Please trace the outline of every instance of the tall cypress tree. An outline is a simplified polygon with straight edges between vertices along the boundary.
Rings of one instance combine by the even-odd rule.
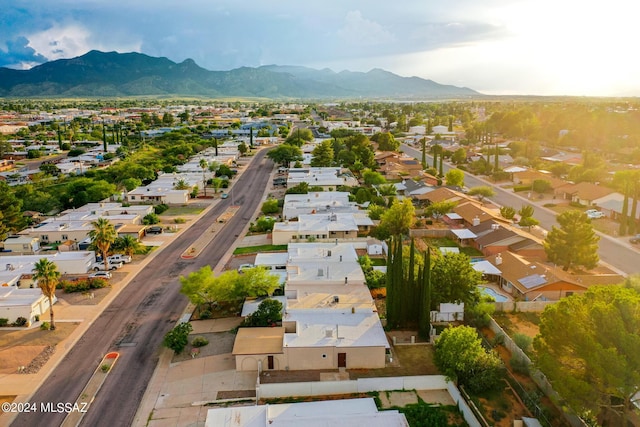
[[[422,160],[421,165],[422,163],[422,168],[425,169],[427,168],[426,157],[426,138],[423,138],[421,142],[422,146]]]
[[[253,142],[253,127],[251,127],[250,130],[250,147],[252,148],[254,147]]]
[[[430,334],[430,322],[431,300],[431,279],[430,268],[431,260],[430,251],[428,248],[424,255],[424,266],[422,271],[421,284],[420,290],[421,290],[420,298],[419,321],[419,333],[422,338],[428,339]]]
[[[499,150],[498,145],[496,142],[495,149],[495,159],[494,170],[497,172],[499,168]]]
[[[105,153],[107,152],[108,146],[107,138],[106,133],[106,127],[104,121],[103,122],[103,148]]]
[[[444,157],[443,153],[441,153],[439,161],[439,176],[442,177],[444,176],[443,169],[443,157]]]
[[[437,143],[436,145],[433,146],[433,166],[432,166],[435,170],[437,163],[437,157],[438,152],[437,148],[439,147]]]

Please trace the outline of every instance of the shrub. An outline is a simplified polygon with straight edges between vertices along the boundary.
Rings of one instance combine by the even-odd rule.
[[[8,322],[8,319],[6,318],[0,318],[0,327],[7,326]]]
[[[182,224],[186,223],[186,219],[179,217],[178,218],[174,218],[174,223],[177,224]]]
[[[551,208],[555,207],[557,205],[554,203],[547,203],[543,205],[544,207]]]
[[[521,359],[515,356],[512,356],[509,362],[511,367],[514,372],[520,374],[525,375],[529,375],[529,368],[527,364]]]
[[[27,323],[27,319],[21,316],[17,318],[13,325],[19,327],[25,326]]]
[[[189,323],[181,323],[167,333],[164,338],[163,343],[165,346],[173,350],[176,354],[180,354],[184,349],[188,343],[188,336],[192,329],[192,325]]]
[[[110,369],[110,366],[106,364],[102,364],[100,368],[103,373],[107,373]]]
[[[276,199],[267,199],[263,204],[261,210],[263,214],[267,215],[277,213],[279,212],[278,200]]]
[[[192,341],[191,345],[194,347],[202,347],[208,345],[209,341],[206,338],[201,336],[196,336]]]
[[[61,282],[66,293],[83,292],[87,291],[91,289],[99,289],[110,286],[106,280],[98,278],[92,278],[72,282],[68,281],[63,281]]]
[[[157,224],[161,221],[160,220],[157,214],[153,213],[149,213],[151,214],[147,214],[143,219],[143,224],[146,225],[150,225]]]
[[[40,328],[42,330],[49,330],[50,328],[50,323],[45,321],[41,323]]]
[[[531,191],[531,185],[516,185],[512,188],[514,192]]]
[[[573,201],[568,204],[572,207],[579,208],[583,208],[586,206],[578,202]]]
[[[533,339],[530,337],[521,333],[517,333],[513,336],[513,340],[516,345],[522,350],[526,353],[528,352],[531,347],[531,346]]]
[[[40,317],[39,315],[35,315],[34,317],[36,322],[39,321],[40,321]]]
[[[209,310],[204,310],[199,313],[199,318],[202,320],[210,319],[212,316],[212,312]]]
[[[159,215],[163,213],[169,209],[169,206],[165,204],[160,204],[155,206],[154,205],[154,210],[155,214]]]

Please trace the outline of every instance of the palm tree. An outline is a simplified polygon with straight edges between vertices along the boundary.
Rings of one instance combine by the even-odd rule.
[[[174,185],[174,189],[179,190],[186,190],[190,188],[190,187],[187,181],[183,179],[179,179]]]
[[[109,270],[108,260],[107,258],[109,250],[112,244],[117,239],[117,234],[114,226],[105,218],[102,217],[90,224],[95,228],[88,233],[94,247],[96,247],[103,257],[103,261],[105,266],[105,270]]]
[[[203,180],[204,196],[206,199],[206,187],[207,185],[205,172],[208,168],[208,162],[205,160],[207,159],[202,158],[199,162],[199,166],[200,166],[203,172]]]
[[[55,330],[53,303],[53,298],[55,295],[55,291],[61,275],[54,263],[45,258],[41,259],[35,263],[33,271],[34,273],[33,277],[37,282],[44,295],[48,298],[50,314],[50,330]]]
[[[132,256],[141,249],[141,245],[137,238],[130,235],[126,235],[116,238],[115,243],[114,241],[113,247],[123,252],[127,255]]]

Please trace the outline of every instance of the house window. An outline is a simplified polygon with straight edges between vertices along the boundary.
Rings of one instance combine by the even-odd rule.
[[[63,234],[61,237],[62,237],[62,240],[68,240],[68,235]]]
[[[131,200],[135,200],[135,196],[131,196]]]
[[[48,239],[48,235],[42,235],[41,238],[42,241],[48,242],[49,238]]]
[[[23,249],[26,250],[30,249],[30,246],[27,244],[23,244]]]

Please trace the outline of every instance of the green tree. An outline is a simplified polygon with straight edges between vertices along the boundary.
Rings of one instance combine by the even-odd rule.
[[[105,266],[105,270],[109,270],[108,259],[109,249],[115,241],[117,237],[117,233],[114,226],[105,217],[101,217],[91,223],[93,228],[89,233],[89,237],[91,240],[93,246],[98,249],[104,261]]]
[[[241,156],[243,156],[249,151],[249,147],[247,146],[245,142],[241,142],[238,146],[238,150]]]
[[[329,140],[325,140],[316,146],[312,152],[311,166],[316,167],[327,167],[331,166],[334,162],[334,152],[332,142]]]
[[[267,157],[273,161],[288,168],[291,162],[299,161],[303,160],[302,153],[299,147],[293,145],[285,144],[284,144],[272,149],[267,153]]]
[[[552,262],[562,266],[565,271],[571,268],[582,267],[589,269],[595,268],[599,260],[598,251],[598,245],[599,237],[595,235],[591,222],[585,213],[577,210],[571,210],[558,215],[556,219],[561,228],[554,226],[548,234],[544,242],[544,248],[548,258]]]
[[[179,190],[186,190],[190,188],[190,186],[187,181],[183,179],[179,179],[174,185],[174,189]]]
[[[537,193],[543,194],[544,193],[550,192],[552,189],[552,185],[550,181],[541,179],[538,179],[533,181],[532,186],[532,190]]]
[[[415,222],[415,209],[410,199],[406,198],[401,201],[395,201],[387,211],[382,214],[380,225],[388,230],[391,236],[408,235],[409,230]]]
[[[498,386],[501,381],[503,367],[499,359],[495,354],[487,352],[482,346],[481,339],[474,328],[467,326],[447,327],[435,343],[435,362],[440,369],[449,379],[456,380],[460,384],[464,385],[473,392],[484,392]]]
[[[172,350],[178,355],[183,352],[188,343],[188,338],[189,334],[193,329],[191,324],[187,322],[184,322],[179,324],[166,334],[163,340],[164,346]]]
[[[285,144],[294,145],[300,147],[306,143],[311,141],[314,139],[313,134],[311,130],[306,128],[296,128],[295,131],[290,134],[285,140]]]
[[[243,323],[243,326],[250,327],[265,327],[272,326],[277,322],[282,321],[282,314],[283,306],[280,301],[273,299],[267,298],[259,304],[258,309],[246,317]]]
[[[438,219],[450,212],[454,209],[457,204],[457,201],[441,200],[443,201],[435,202],[431,203],[425,210],[425,215]]]
[[[463,302],[467,305],[476,305],[480,297],[477,287],[481,280],[482,274],[474,269],[471,264],[467,255],[460,253],[448,253],[439,257],[434,260],[431,272],[432,288],[432,304],[436,306],[441,303],[456,303]]]
[[[362,176],[366,185],[371,186],[385,184],[386,180],[384,176],[378,172],[377,172],[368,169],[362,172]]]
[[[33,273],[34,271],[33,279],[37,281],[38,286],[42,291],[43,294],[48,298],[50,315],[50,330],[56,330],[54,319],[53,300],[55,296],[55,291],[61,275],[57,268],[56,264],[46,258],[42,258],[34,264]]]
[[[451,157],[451,161],[456,164],[461,164],[466,163],[467,156],[467,152],[464,148],[460,148],[453,152],[453,153]]]
[[[127,178],[121,181],[122,187],[123,185],[127,192],[131,191],[138,187],[142,185],[142,181],[140,179],[136,178]]]
[[[203,177],[203,181],[204,195],[206,199],[206,191],[207,185],[206,172],[208,169],[209,165],[206,159],[202,158],[199,161],[199,165],[202,170]]]
[[[521,217],[520,222],[519,220],[518,225],[522,227],[526,227],[530,232],[531,228],[531,227],[535,226],[539,224],[539,220],[536,219],[532,217]]]
[[[555,304],[546,307],[541,317],[540,332],[533,342],[537,357],[537,364],[551,382],[555,390],[579,413],[588,411],[599,416],[600,425],[626,425],[626,415],[633,406],[630,400],[640,389],[640,297],[637,290],[620,286],[592,286],[583,294],[577,294],[562,299]]]
[[[450,169],[445,176],[445,181],[447,186],[462,187],[464,186],[464,172],[459,169]]]
[[[381,151],[397,151],[400,146],[400,142],[395,139],[393,135],[388,132],[380,133],[373,136],[371,140],[378,143],[378,149]]]
[[[123,252],[125,254],[131,256],[140,251],[143,247],[137,238],[130,235],[124,235],[116,238],[112,246],[114,250]]]
[[[279,212],[278,200],[274,198],[272,198],[265,201],[262,206],[261,211],[266,215],[277,213]]]
[[[508,220],[512,220],[515,216],[516,212],[515,208],[508,206],[504,206],[500,208],[500,213],[502,217]]]
[[[483,203],[484,198],[492,197],[496,194],[492,187],[488,186],[477,186],[470,188],[468,194],[471,196],[477,196],[478,200]]]
[[[152,212],[144,216],[142,222],[145,225],[150,225],[157,224],[161,221],[159,217],[156,213]]]
[[[3,181],[0,181],[0,240],[5,240],[9,232],[16,232],[22,230],[27,223],[21,213],[22,201],[17,198],[13,189]]]

